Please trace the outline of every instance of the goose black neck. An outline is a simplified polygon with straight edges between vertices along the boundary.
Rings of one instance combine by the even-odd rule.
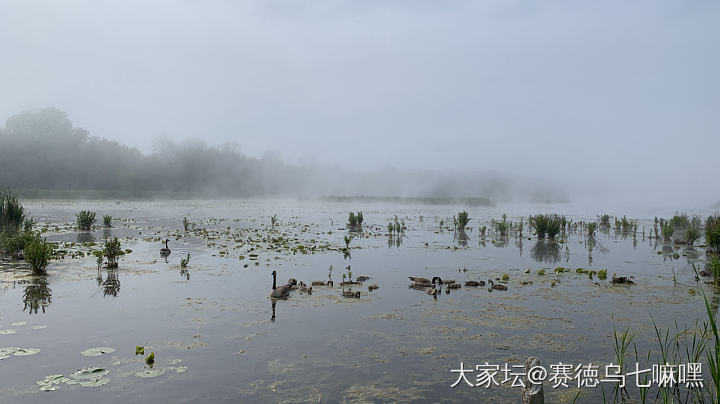
[[[275,290],[276,290],[276,273],[273,273],[273,280],[272,289]]]

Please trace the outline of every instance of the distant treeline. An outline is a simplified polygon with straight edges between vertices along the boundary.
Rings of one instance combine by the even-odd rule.
[[[0,186],[29,191],[22,193],[40,197],[44,192],[65,194],[74,192],[99,191],[101,195],[115,196],[120,195],[141,197],[151,193],[172,193],[201,195],[211,193],[216,196],[238,197],[282,193],[288,190],[296,171],[276,160],[257,159],[243,155],[232,146],[212,147],[200,142],[180,144],[170,141],[161,142],[153,154],[143,154],[138,150],[119,143],[90,135],[87,130],[74,126],[65,113],[52,107],[20,113],[8,119],[4,128],[0,128]]]
[[[323,165],[294,166],[274,157],[255,158],[243,155],[235,145],[209,146],[200,141],[179,142],[159,139],[153,152],[146,154],[120,143],[91,135],[87,130],[73,125],[66,113],[53,107],[23,112],[9,118],[4,128],[0,127],[0,188],[9,187],[30,198],[88,198],[107,199],[180,198],[197,199],[276,196],[316,197],[322,195],[377,195],[363,200],[351,197],[359,202],[380,201],[387,202],[486,206],[499,201],[520,200],[557,202],[565,199],[563,193],[542,181],[466,172],[405,172],[392,168],[367,167],[364,172]]]

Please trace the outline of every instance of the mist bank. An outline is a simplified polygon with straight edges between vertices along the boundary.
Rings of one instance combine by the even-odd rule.
[[[359,197],[428,198],[436,203],[443,198],[481,201],[485,204],[510,201],[563,202],[568,198],[559,188],[541,180],[513,178],[498,173],[464,172],[441,172],[430,169],[423,172],[406,172],[399,169],[370,167],[363,172],[316,164],[302,166],[290,164],[270,153],[260,158],[244,155],[235,143],[211,146],[197,140],[179,141],[168,138],[157,139],[153,153],[141,153],[138,149],[93,135],[81,127],[76,127],[64,112],[53,107],[23,112],[9,118],[0,132],[0,186],[13,188],[30,198],[121,198],[196,199],[252,197]],[[363,158],[350,154],[347,158]]]

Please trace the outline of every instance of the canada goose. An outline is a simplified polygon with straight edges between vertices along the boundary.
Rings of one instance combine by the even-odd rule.
[[[357,282],[363,282],[369,279],[369,277],[367,276],[358,276],[356,279]]]
[[[440,284],[444,283],[441,278],[436,276],[430,280],[426,278],[416,277],[408,277],[412,282],[411,287],[418,288],[423,288],[433,286],[435,285],[436,281]]]
[[[312,286],[309,287],[305,285],[305,284],[301,282],[300,291],[305,293],[312,294]]]
[[[461,288],[461,284],[457,283],[452,283],[448,285],[449,290],[450,289],[457,289]]]
[[[499,284],[495,284],[492,279],[487,280],[490,287],[489,287],[488,291],[497,290],[507,290],[507,288],[505,285]]]
[[[166,239],[165,242],[165,247],[163,248],[161,248],[160,253],[162,257],[166,257],[170,255],[171,251],[168,246],[169,239]]]
[[[327,285],[327,286],[332,287],[334,287],[334,282],[332,280],[328,280]]]
[[[327,284],[327,282],[325,281],[312,281],[311,284],[313,286],[326,286]]]
[[[376,283],[375,284],[369,285],[368,289],[371,291],[375,289],[378,289],[379,287]]]
[[[441,283],[443,284],[450,285],[456,283],[456,281],[454,280],[442,280]]]
[[[277,287],[276,284],[276,275],[277,275],[276,271],[272,271],[273,280],[272,289],[270,296],[272,298],[285,298],[289,295],[290,289],[288,285],[284,285]]]
[[[436,296],[439,292],[437,288],[433,287],[429,287],[425,290],[428,295]]]
[[[480,282],[472,280],[465,282],[465,286],[474,287],[481,286],[480,283]]]

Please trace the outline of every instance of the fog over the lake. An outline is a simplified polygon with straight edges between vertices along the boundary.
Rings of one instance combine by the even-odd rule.
[[[359,176],[357,193],[413,194],[450,193],[483,196],[482,186],[494,185],[512,194],[562,200],[636,204],[675,204],[680,208],[706,208],[720,200],[720,3],[711,1],[561,1],[539,2],[499,1],[130,1],[3,1],[0,6],[0,127],[7,118],[27,110],[54,107],[67,113],[74,126],[87,129],[89,133],[152,153],[159,137],[180,143],[199,138],[211,145],[235,144],[242,153],[266,161],[278,160],[330,176],[341,169]],[[364,190],[360,184],[378,182]]]

